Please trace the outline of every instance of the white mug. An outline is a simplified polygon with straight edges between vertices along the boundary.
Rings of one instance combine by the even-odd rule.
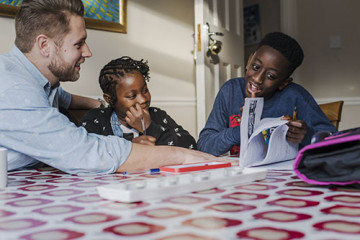
[[[0,148],[0,188],[5,188],[7,185],[7,149],[4,148]]]

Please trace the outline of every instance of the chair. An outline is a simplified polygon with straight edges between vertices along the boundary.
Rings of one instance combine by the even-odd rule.
[[[339,125],[339,123],[341,120],[342,109],[344,101],[338,101],[334,102],[327,103],[321,104],[319,104],[319,106],[331,123],[338,129]]]
[[[60,107],[59,109],[61,113],[68,117],[70,121],[77,125],[81,119],[89,110],[77,109],[67,109]]]

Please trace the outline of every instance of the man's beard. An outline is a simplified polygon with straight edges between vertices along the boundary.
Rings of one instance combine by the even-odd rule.
[[[56,57],[49,65],[48,68],[54,76],[58,78],[60,82],[61,81],[74,81],[78,80],[80,76],[79,72],[76,72],[73,66],[70,65],[64,62],[64,61],[61,57],[57,56]]]

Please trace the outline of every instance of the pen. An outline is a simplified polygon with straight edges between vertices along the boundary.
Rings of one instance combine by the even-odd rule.
[[[143,135],[146,135],[146,130],[145,125],[144,118],[141,118],[142,127],[143,133]]]
[[[293,121],[297,120],[297,110],[295,105],[292,118]]]
[[[160,171],[160,169],[158,168],[154,168],[156,169],[150,169],[150,173],[159,173]]]
[[[155,169],[150,169],[149,171],[150,175],[152,173],[159,173],[160,172],[160,168],[153,168]],[[121,173],[124,175],[127,175],[127,172],[125,171]]]

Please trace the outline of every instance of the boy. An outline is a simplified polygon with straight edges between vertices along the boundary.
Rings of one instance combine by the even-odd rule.
[[[336,128],[330,123],[313,98],[304,88],[297,84],[292,82],[291,75],[297,67],[301,65],[304,57],[302,49],[296,40],[285,34],[278,32],[274,32],[266,35],[259,44],[256,50],[249,58],[246,68],[246,74],[245,78],[237,78],[227,81],[220,90],[217,96],[211,113],[204,128],[200,133],[198,144],[198,150],[217,155],[221,155],[226,153],[230,150],[230,155],[238,155],[240,148],[240,131],[241,111],[240,109],[243,105],[246,97],[264,97],[264,106],[261,118],[286,116],[285,119],[289,120],[288,125],[287,140],[300,144],[300,148],[310,143],[311,137],[317,131],[324,130],[335,132]],[[297,120],[290,120],[289,116],[293,115],[295,106],[297,111]]]
[[[88,132],[104,135],[115,135],[122,137],[135,143],[140,143],[150,145],[170,145],[183,147],[191,149],[196,149],[196,143],[194,138],[171,118],[166,112],[158,108],[150,107],[151,97],[146,81],[149,81],[149,66],[142,60],[138,61],[126,56],[113,60],[104,66],[100,73],[99,80],[100,86],[103,92],[103,96],[109,107],[105,109],[93,109],[80,121],[79,125],[85,127]]]

